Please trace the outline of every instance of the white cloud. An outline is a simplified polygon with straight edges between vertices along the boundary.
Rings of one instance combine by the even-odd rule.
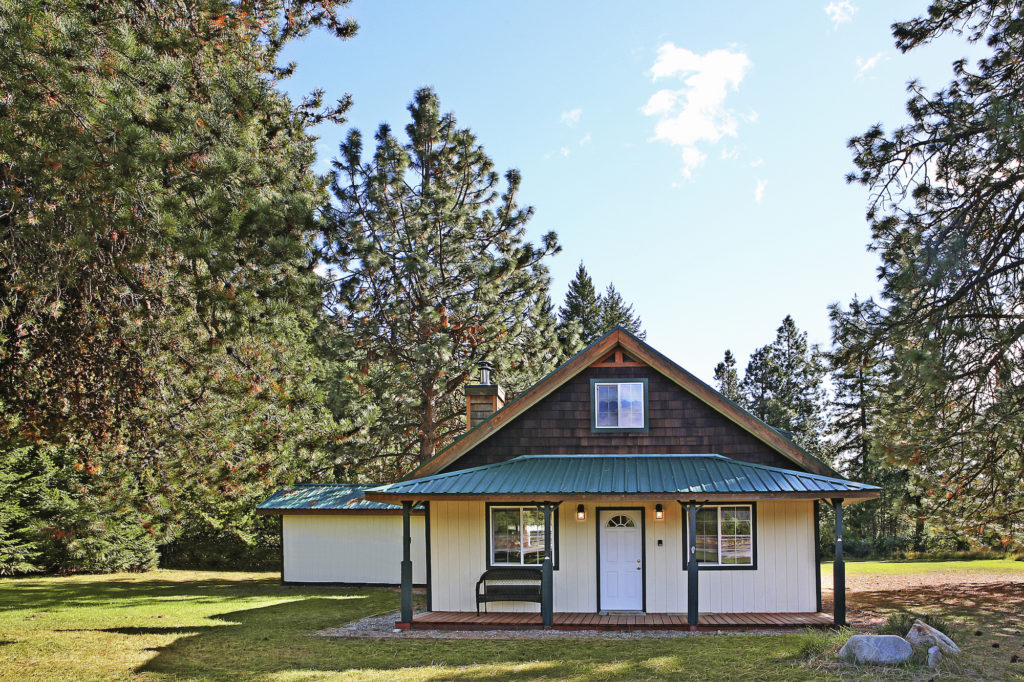
[[[725,149],[723,148],[720,154],[721,159],[726,160],[730,160],[737,159],[740,155],[739,149],[735,148],[731,149]]]
[[[582,113],[582,108],[577,108],[561,113],[561,122],[566,125],[572,127],[579,123]]]
[[[763,158],[759,158],[754,161],[748,163],[749,166],[755,168],[759,167],[764,164],[764,160]]]
[[[832,0],[824,9],[833,23],[834,29],[838,29],[839,25],[852,21],[854,15],[859,9],[849,0]]]
[[[579,146],[585,146],[591,142],[591,135],[588,131],[579,141]]]
[[[673,76],[683,82],[681,89],[662,89],[653,94],[641,110],[645,115],[657,117],[653,140],[662,141],[682,148],[683,174],[687,178],[708,156],[700,147],[716,143],[724,137],[736,137],[739,120],[756,121],[756,112],[740,116],[724,104],[729,92],[736,91],[752,63],[745,53],[729,49],[716,49],[701,55],[668,42],[658,47],[658,56],[650,71],[654,80]]]
[[[560,154],[564,157],[568,157],[570,153],[570,151],[568,147],[561,147],[560,150]]]
[[[767,180],[759,179],[756,183],[754,194],[754,199],[756,203],[760,204],[764,196],[765,191],[767,183]]]
[[[866,59],[858,58],[855,61],[858,70],[855,76],[855,80],[859,80],[863,78],[867,72],[876,67],[879,63],[888,59],[888,57],[884,51],[877,53],[871,57]]]

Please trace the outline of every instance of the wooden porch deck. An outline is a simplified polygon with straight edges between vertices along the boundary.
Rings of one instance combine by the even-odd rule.
[[[690,630],[686,614],[641,614],[554,613],[553,630],[631,630],[640,629],[663,630]],[[411,627],[415,629],[478,630],[499,629],[534,629],[542,627],[541,615],[537,613],[501,613],[447,612],[440,611],[415,614]],[[756,613],[700,614],[697,630],[727,630],[823,627],[833,626],[833,615],[820,613]],[[396,627],[406,627],[403,623]]]

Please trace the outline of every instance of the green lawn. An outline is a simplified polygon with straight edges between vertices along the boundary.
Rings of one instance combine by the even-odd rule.
[[[896,560],[872,561],[846,560],[846,575],[873,575],[886,574],[890,575],[953,572],[968,574],[992,572],[1003,573],[1015,573],[1024,578],[1024,561],[991,559],[965,561],[914,561]],[[823,580],[831,575],[832,562],[822,563],[822,572]]]
[[[492,679],[727,679],[835,679],[835,671],[804,666],[798,658],[809,638],[801,633],[773,636],[747,635],[628,640],[366,640],[328,639],[311,636],[314,631],[397,608],[397,593],[387,590],[347,590],[282,587],[274,574],[160,571],[148,574],[0,580],[0,679],[246,679],[291,680],[320,679]],[[870,676],[870,672],[843,670],[844,676]]]

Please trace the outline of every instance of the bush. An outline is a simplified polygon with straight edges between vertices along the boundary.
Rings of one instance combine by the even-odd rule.
[[[801,660],[810,660],[828,653],[835,653],[846,641],[855,632],[847,627],[837,630],[807,629],[801,631],[797,653],[797,657]]]
[[[279,570],[281,566],[281,549],[277,517],[259,517],[251,535],[230,529],[214,529],[208,526],[197,525],[185,528],[173,541],[160,548],[160,566],[166,568],[201,570],[205,569],[228,570]]]

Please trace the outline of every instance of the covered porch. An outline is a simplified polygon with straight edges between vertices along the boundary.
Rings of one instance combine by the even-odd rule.
[[[731,629],[845,625],[845,573],[842,555],[843,504],[878,496],[877,488],[845,480],[738,461],[715,455],[564,455],[519,457],[505,462],[395,483],[366,491],[367,499],[402,504],[407,520],[418,503],[428,507],[428,612],[413,617],[409,534],[404,539],[401,628],[495,629],[543,627],[563,629]],[[520,552],[539,581],[539,612],[506,605],[492,613],[474,613],[470,595],[477,578],[499,564],[491,520],[495,509],[517,504],[532,507],[534,529],[524,533]],[[631,606],[614,606],[602,587],[608,554],[601,551],[617,526],[639,538],[635,553],[618,565],[636,578],[642,593]],[[823,503],[834,507],[836,528],[835,597],[833,614],[821,614],[817,527],[818,508]],[[745,507],[746,543],[717,534],[717,545],[702,544],[715,533],[697,525],[703,510],[723,510],[718,523]],[[454,540],[431,545],[429,537],[446,533]],[[527,553],[527,539],[535,538],[540,554]],[[726,551],[747,553],[742,561],[730,561]],[[435,586],[435,569],[444,582]],[[708,551],[718,557],[709,566]],[[555,534],[556,525],[561,525],[561,541]],[[758,565],[759,542],[764,560]]]

